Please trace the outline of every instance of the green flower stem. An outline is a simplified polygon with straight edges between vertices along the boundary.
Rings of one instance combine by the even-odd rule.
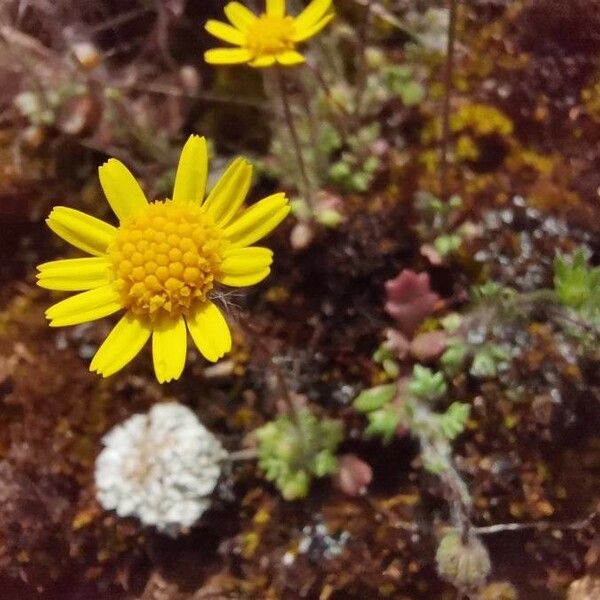
[[[301,75],[297,79],[298,87],[302,102],[303,109],[305,113],[308,124],[308,131],[310,138],[310,143],[316,157],[312,166],[313,177],[316,172],[321,172],[324,170],[325,160],[319,140],[319,120],[313,109],[313,105],[311,101],[311,96],[305,85],[305,83]]]
[[[352,116],[344,105],[335,98],[323,74],[318,65],[307,62],[306,64],[308,68],[314,76],[318,84],[322,89],[327,98],[342,114],[347,121],[351,120]],[[340,119],[336,118],[336,124],[341,131],[347,132],[349,130],[345,123]]]
[[[304,190],[305,200],[314,212],[315,207],[311,184],[308,176],[300,140],[291,109],[289,97],[286,85],[285,76],[280,68],[276,66],[276,72],[283,109],[284,118],[292,139],[293,145],[301,175]]]

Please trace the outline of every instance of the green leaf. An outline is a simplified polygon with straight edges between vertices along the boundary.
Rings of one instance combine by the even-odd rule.
[[[322,450],[315,458],[313,468],[312,470],[315,475],[320,478],[335,472],[338,467],[338,462],[336,457],[331,454],[328,450]]]
[[[284,499],[290,501],[306,497],[310,487],[311,477],[305,470],[301,470],[292,473],[282,478],[278,485]]]
[[[593,268],[589,266],[586,250],[581,247],[570,257],[558,253],[554,262],[554,287],[560,302],[566,306],[574,309],[584,316],[593,319],[600,316],[600,267]]]
[[[398,363],[392,359],[386,359],[382,362],[382,366],[386,374],[391,378],[396,378],[399,376],[400,370]]]
[[[470,405],[458,402],[453,402],[444,414],[439,416],[439,421],[440,427],[444,435],[448,440],[452,440],[464,431],[466,423],[470,414]]]
[[[463,203],[462,199],[459,195],[455,194],[453,194],[450,198],[448,202],[451,208],[459,208],[461,207]]]
[[[409,107],[418,105],[425,99],[425,88],[419,83],[415,81],[409,81],[402,86],[399,92],[401,98],[405,106]]]
[[[316,217],[318,222],[326,227],[331,228],[335,228],[341,224],[344,220],[344,216],[337,211],[333,209],[325,209],[317,212]]]
[[[408,387],[410,392],[417,397],[425,400],[432,401],[437,400],[446,394],[447,390],[447,385],[443,373],[439,372],[434,372],[430,369],[417,364],[414,366],[412,378]]]
[[[255,430],[255,437],[258,443],[258,462],[267,480],[272,481],[282,493],[283,497],[289,500],[304,497],[308,492],[312,477],[322,477],[335,471],[337,467],[336,450],[343,438],[343,424],[339,421],[325,418],[319,420],[308,409],[304,409],[295,416],[283,415]]]
[[[498,363],[492,354],[486,346],[476,352],[470,369],[470,374],[475,377],[480,378],[486,378],[495,377],[498,372]]]
[[[340,182],[346,179],[351,176],[352,172],[350,165],[347,163],[342,161],[338,161],[330,166],[329,173],[330,178],[334,181]]]
[[[302,199],[293,199],[290,203],[292,212],[298,219],[303,220],[307,220],[311,217],[312,213],[311,209],[306,201]]]
[[[456,234],[440,235],[434,241],[434,247],[439,254],[443,257],[445,257],[455,252],[461,246],[462,240],[460,236]]]
[[[372,359],[376,362],[380,364],[384,362],[384,360],[390,359],[394,359],[395,357],[394,353],[388,348],[387,348],[385,344],[381,344],[373,354]]]
[[[366,413],[376,410],[390,403],[394,398],[397,392],[397,386],[394,382],[393,384],[381,385],[361,392],[353,402],[353,407],[358,411]]]
[[[384,442],[387,443],[391,441],[397,429],[401,419],[398,411],[392,407],[385,407],[372,412],[368,413],[369,424],[364,433],[370,437],[378,436],[383,438]]]
[[[368,190],[370,180],[368,175],[358,172],[354,173],[350,179],[351,189],[358,192],[364,192]]]
[[[441,357],[440,362],[446,373],[452,376],[457,375],[463,367],[468,354],[468,346],[461,340],[456,338],[449,340],[447,349],[446,350]]]
[[[462,318],[459,313],[450,313],[441,319],[440,318],[440,322],[445,331],[451,334],[456,332],[462,324]]]
[[[366,158],[363,164],[363,171],[367,174],[372,175],[381,165],[381,160],[376,156],[371,156]]]

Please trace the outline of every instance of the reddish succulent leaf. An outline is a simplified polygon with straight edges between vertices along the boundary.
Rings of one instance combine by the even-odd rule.
[[[422,321],[433,312],[435,305],[440,299],[438,295],[431,290],[429,277],[428,273],[418,273],[405,269],[395,278],[386,282],[387,301],[384,309],[397,321],[399,330],[407,336],[412,336]]]
[[[396,355],[396,357],[402,360],[406,358],[410,350],[410,340],[396,329],[390,328],[386,328],[385,333],[386,339],[384,343],[385,347]]]
[[[446,349],[448,341],[448,335],[443,331],[435,331],[431,332],[426,332],[418,334],[412,341],[410,345],[410,351],[413,357],[418,361],[422,363],[426,363],[431,362],[439,358]]]
[[[337,487],[348,495],[355,496],[361,494],[370,483],[372,479],[372,469],[368,464],[353,454],[345,454],[339,458],[339,470],[334,479]]]

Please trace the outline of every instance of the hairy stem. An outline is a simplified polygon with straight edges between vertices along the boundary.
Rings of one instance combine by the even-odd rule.
[[[285,78],[280,68],[276,69],[277,76],[283,108],[284,118],[290,134],[301,176],[303,186],[305,199],[313,211],[315,207],[311,184],[308,175],[304,159],[300,140],[291,109]]]

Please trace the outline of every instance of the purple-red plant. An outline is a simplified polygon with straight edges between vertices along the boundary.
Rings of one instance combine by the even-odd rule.
[[[417,273],[405,268],[396,278],[387,281],[385,285],[387,298],[385,309],[397,322],[399,331],[410,338],[424,319],[432,313],[436,304],[441,298],[431,290],[429,275],[425,273]]]
[[[339,469],[334,478],[334,482],[339,489],[351,496],[357,496],[364,492],[367,486],[371,483],[373,474],[370,466],[360,458],[353,454],[345,454],[339,457]]]

